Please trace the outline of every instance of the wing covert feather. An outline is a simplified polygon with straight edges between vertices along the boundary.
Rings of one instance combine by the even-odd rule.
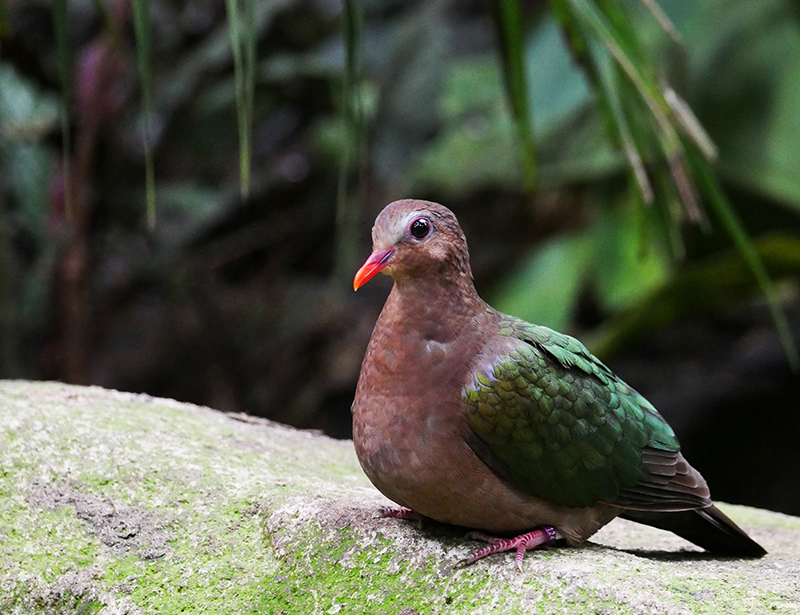
[[[649,402],[617,377],[574,338],[503,315],[500,322],[500,333],[519,342],[511,344],[510,350],[479,366],[474,381],[464,388],[464,407],[472,433],[468,442],[487,465],[517,488],[556,504],[573,507],[587,507],[602,502],[638,509],[673,510],[692,509],[709,504],[705,481],[682,459],[678,442],[672,430]]]

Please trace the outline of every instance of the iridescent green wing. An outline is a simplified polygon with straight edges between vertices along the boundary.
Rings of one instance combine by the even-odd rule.
[[[475,452],[496,472],[521,490],[556,504],[572,507],[592,506],[598,502],[615,503],[621,506],[658,509],[676,508],[675,498],[686,500],[683,507],[697,507],[700,496],[675,491],[669,483],[679,460],[679,444],[672,430],[649,402],[619,379],[578,341],[569,336],[501,314],[501,334],[519,342],[509,351],[476,373],[475,380],[464,389],[466,415],[473,432],[469,442]]]

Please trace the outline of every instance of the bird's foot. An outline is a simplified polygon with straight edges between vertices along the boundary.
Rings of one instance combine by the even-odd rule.
[[[373,519],[386,518],[396,518],[415,521],[418,527],[422,527],[423,520],[427,517],[410,509],[405,507],[394,508],[386,507],[381,507],[373,512],[372,517]]]
[[[465,536],[469,539],[480,540],[490,544],[456,563],[454,567],[465,566],[494,553],[516,550],[515,563],[520,572],[522,571],[522,562],[526,551],[551,545],[563,537],[554,527],[545,525],[527,533],[511,538],[501,538],[481,532],[472,532]]]

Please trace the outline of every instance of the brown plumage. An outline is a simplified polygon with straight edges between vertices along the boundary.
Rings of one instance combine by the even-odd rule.
[[[518,549],[518,564],[524,551],[560,538],[576,547],[619,514],[680,533],[702,546],[733,555],[758,556],[765,552],[711,504],[705,480],[682,457],[673,433],[651,405],[618,378],[573,338],[503,315],[486,304],[474,289],[466,241],[454,215],[446,207],[425,201],[405,200],[390,204],[379,214],[373,229],[373,253],[355,277],[355,289],[380,271],[393,277],[394,284],[374,330],[364,359],[353,406],[353,436],[357,455],[367,476],[384,495],[417,514],[448,523],[499,534],[520,534],[543,526],[544,530],[505,541],[495,541],[466,562],[499,550]],[[410,512],[389,511],[388,516],[410,516]]]

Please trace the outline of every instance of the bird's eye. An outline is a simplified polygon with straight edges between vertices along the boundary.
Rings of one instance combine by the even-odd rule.
[[[427,218],[421,217],[414,220],[410,225],[409,229],[412,236],[416,239],[421,240],[430,234],[432,227],[430,222]]]

